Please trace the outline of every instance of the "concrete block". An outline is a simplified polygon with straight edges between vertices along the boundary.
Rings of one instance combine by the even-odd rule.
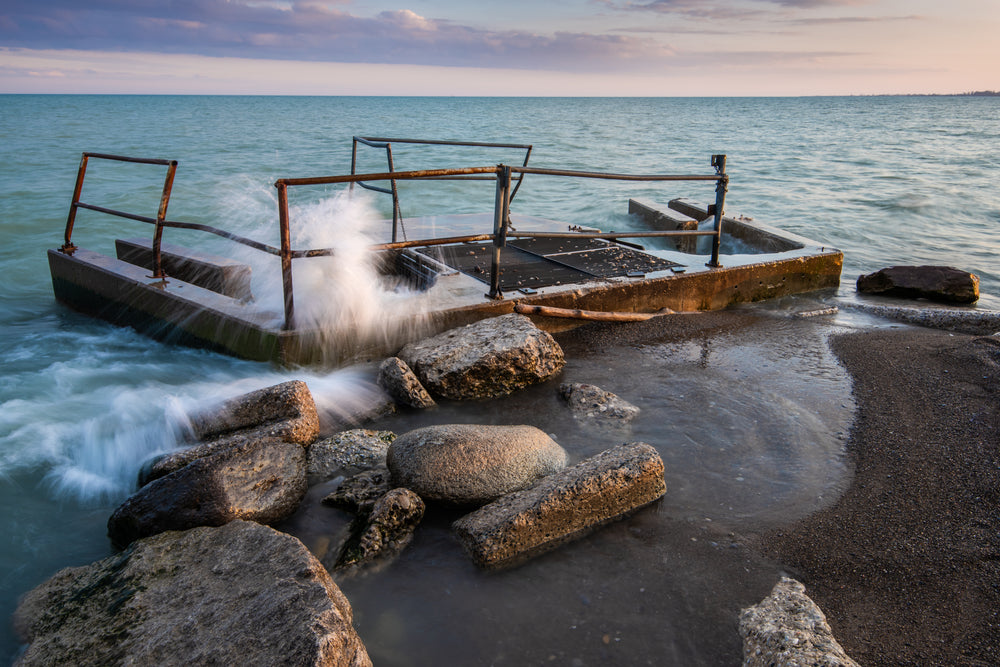
[[[535,487],[509,494],[454,522],[452,528],[474,561],[482,568],[497,569],[513,566],[582,536],[602,525],[621,518],[663,496],[665,492],[664,465],[656,449],[646,443],[628,443],[614,447],[571,467],[547,476]]]

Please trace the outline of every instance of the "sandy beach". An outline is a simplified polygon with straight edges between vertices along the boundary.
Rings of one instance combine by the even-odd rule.
[[[858,409],[847,452],[856,472],[848,491],[833,505],[792,526],[752,538],[759,551],[787,566],[826,613],[835,635],[850,655],[862,665],[996,665],[1000,651],[1000,411],[996,400],[1000,377],[1000,338],[909,328],[848,333],[832,338],[833,350],[852,376]]]

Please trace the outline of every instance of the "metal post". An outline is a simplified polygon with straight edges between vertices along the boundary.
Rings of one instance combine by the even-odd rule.
[[[152,249],[153,255],[153,278],[161,280],[165,283],[166,276],[162,269],[161,246],[163,227],[177,166],[177,160],[171,160],[168,165],[168,170],[165,179],[155,225]]]
[[[294,330],[295,326],[292,275],[292,263],[288,208],[287,185],[280,181],[276,184],[278,191],[280,241],[280,251],[284,304],[284,331]]]
[[[721,268],[719,257],[721,244],[722,220],[724,213],[725,197],[728,186],[728,176],[725,172],[726,164],[726,155],[722,154],[712,155],[711,165],[716,169],[718,177],[716,188],[716,199],[714,207],[714,232],[711,259],[707,266],[713,268]]]
[[[78,202],[82,193],[82,189],[88,162],[88,155],[85,151],[82,155],[67,221],[64,236],[64,244],[60,249],[63,253],[71,255],[75,251],[76,247],[71,243],[71,238],[74,225]]]
[[[506,239],[509,226],[509,209],[511,178],[511,170],[509,166],[501,164],[497,166],[497,186],[496,190],[493,246],[490,280],[490,292],[486,295],[492,299],[502,299],[503,295],[500,286],[500,260],[501,250],[506,244]]]
[[[356,136],[352,138],[352,148],[351,169],[351,173],[353,176],[356,172],[357,150],[358,143],[358,139]],[[355,183],[352,181],[349,185],[349,192],[353,194]]]
[[[393,217],[392,240],[393,243],[397,242],[397,227],[401,219],[401,214],[399,206],[398,191],[396,179],[390,179],[393,208]],[[390,173],[394,172],[394,165],[391,146],[388,142],[386,145],[388,167]]]

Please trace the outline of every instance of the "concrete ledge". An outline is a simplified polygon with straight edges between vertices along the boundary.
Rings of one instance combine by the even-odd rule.
[[[227,258],[198,252],[179,245],[161,243],[161,260],[166,274],[184,281],[239,300],[252,300],[251,287],[251,271],[250,266]],[[153,267],[152,241],[147,239],[116,239],[115,244],[118,259],[147,269],[151,271]]]
[[[653,447],[644,443],[630,443],[614,447],[562,471],[549,475],[533,488],[509,494],[454,522],[452,528],[473,560],[481,567],[491,569],[511,567],[584,535],[602,525],[618,519],[660,498],[666,491],[662,459]]]

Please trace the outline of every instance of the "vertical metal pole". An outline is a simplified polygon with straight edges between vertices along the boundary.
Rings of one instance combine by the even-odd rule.
[[[401,214],[399,204],[397,182],[395,179],[390,179],[392,195],[393,207],[393,217],[392,240],[393,243],[397,242],[397,226],[401,218]],[[391,147],[391,143],[386,145],[388,167],[390,173],[394,172],[394,165]]]
[[[486,295],[492,299],[502,299],[503,295],[500,286],[500,264],[501,248],[505,246],[509,224],[509,211],[511,176],[511,168],[500,163],[497,167],[497,186],[496,190],[492,261],[490,279],[490,292]]]
[[[171,160],[168,165],[168,169],[163,188],[154,231],[154,235],[152,248],[153,254],[153,278],[165,281],[166,276],[162,269],[161,246],[163,227],[177,166],[177,160]]]
[[[293,286],[292,281],[291,245],[290,240],[287,185],[279,180],[276,184],[278,195],[280,240],[282,278],[284,301],[284,330],[289,331],[295,329]]]
[[[352,148],[351,171],[351,175],[355,175],[356,171],[357,152],[358,140],[356,136],[352,138]],[[349,185],[349,192],[352,193],[356,184],[352,181]]]
[[[85,151],[82,155],[68,217],[64,234],[64,245],[59,249],[66,254],[72,254],[76,247],[72,244],[71,239],[78,204],[81,194],[88,162],[88,155]]]
[[[724,213],[725,197],[728,187],[728,176],[725,172],[726,164],[726,154],[712,155],[712,166],[716,168],[718,176],[716,188],[716,199],[714,207],[714,231],[711,260],[707,265],[712,268],[721,268],[719,257],[721,244],[722,220]]]

